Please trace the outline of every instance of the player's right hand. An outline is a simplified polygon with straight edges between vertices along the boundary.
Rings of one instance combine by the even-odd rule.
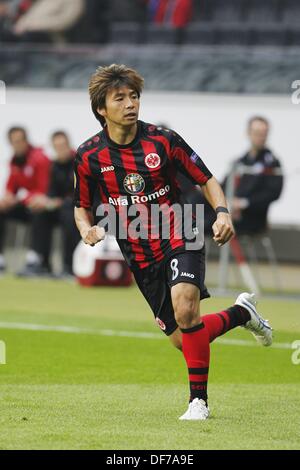
[[[104,239],[105,237],[105,231],[102,227],[94,226],[88,229],[85,229],[81,232],[81,236],[84,242],[85,243],[91,246],[93,246]]]
[[[223,213],[219,213],[215,222],[212,228],[213,230],[214,236],[213,238],[220,248],[222,246],[234,237],[235,233],[230,214]]]

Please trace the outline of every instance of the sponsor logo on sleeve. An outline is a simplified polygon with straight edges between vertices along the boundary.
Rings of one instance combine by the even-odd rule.
[[[193,153],[190,157],[190,160],[194,163],[196,163],[200,158],[194,151]]]

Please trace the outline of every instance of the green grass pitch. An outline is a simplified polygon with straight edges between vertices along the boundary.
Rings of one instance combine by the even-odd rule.
[[[218,341],[211,346],[211,362],[209,388],[209,402],[212,414],[208,422],[181,422],[177,419],[186,409],[188,396],[187,373],[182,355],[172,347],[153,321],[152,314],[136,287],[121,289],[85,289],[69,283],[50,281],[28,281],[3,278],[0,282],[0,339],[6,343],[7,365],[0,365],[0,449],[188,449],[300,449],[300,366],[292,363],[293,350],[287,345],[300,338],[300,302],[262,299],[260,303],[261,311],[272,323],[275,329],[274,348],[257,347],[254,338],[241,328],[222,337],[230,342]],[[233,298],[215,298],[202,302],[202,313],[216,312],[233,303]]]

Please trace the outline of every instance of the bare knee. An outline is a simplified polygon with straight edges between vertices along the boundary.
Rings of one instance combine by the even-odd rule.
[[[169,337],[171,342],[175,348],[181,351],[182,351],[182,334],[179,328],[177,328]]]
[[[200,319],[199,308],[199,304],[200,296],[199,289],[195,286],[191,284],[184,283],[180,283],[172,287],[171,293],[173,306],[174,310],[175,318],[178,325],[181,329],[185,329],[190,328],[199,324]]]

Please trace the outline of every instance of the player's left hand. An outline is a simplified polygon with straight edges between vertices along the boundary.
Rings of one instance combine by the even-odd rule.
[[[217,246],[222,246],[230,240],[232,239],[235,234],[235,231],[232,222],[230,214],[223,213],[219,213],[215,222],[212,228],[214,235],[213,240],[219,245]]]

